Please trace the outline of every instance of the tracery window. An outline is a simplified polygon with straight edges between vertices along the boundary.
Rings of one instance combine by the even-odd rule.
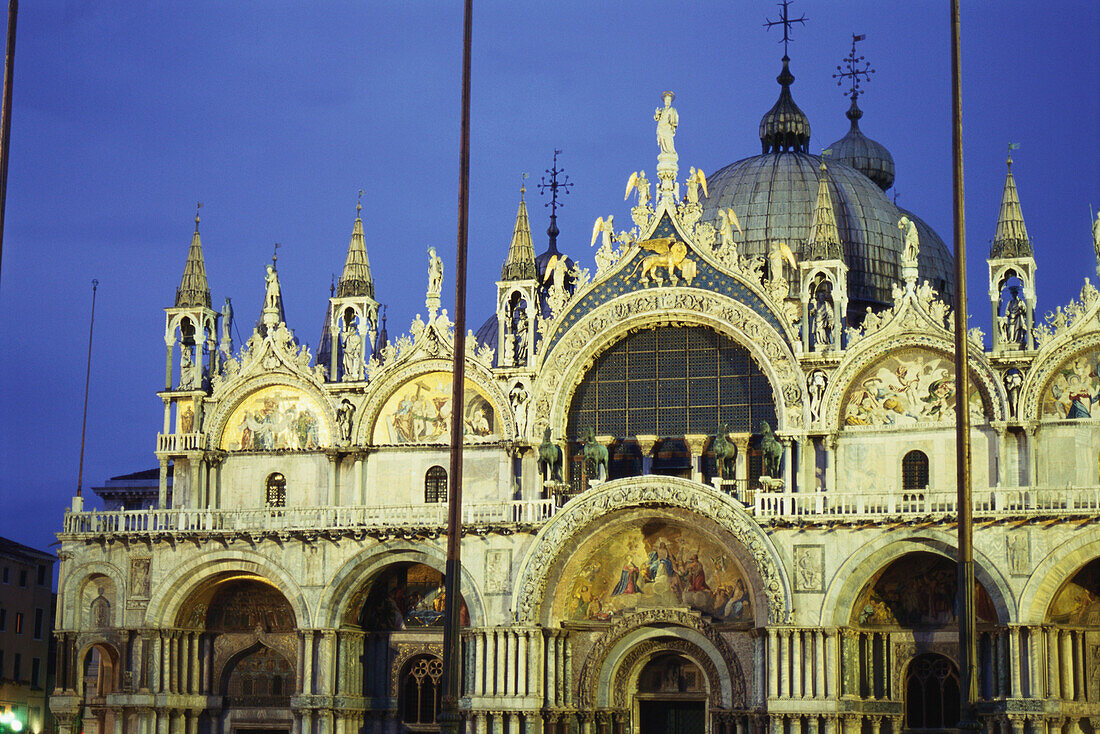
[[[447,501],[448,493],[448,479],[447,472],[443,467],[436,465],[428,469],[425,476],[425,503],[439,503]]]
[[[578,441],[585,429],[592,427],[598,436],[624,437],[642,435],[677,438],[688,434],[713,434],[721,423],[728,422],[732,432],[756,433],[762,420],[777,426],[772,386],[747,349],[728,337],[709,328],[664,326],[631,333],[602,354],[576,390],[569,410],[567,436],[570,441]]]
[[[912,450],[905,454],[902,463],[902,478],[904,490],[918,490],[927,488],[929,484],[929,463],[927,455],[919,450]]]
[[[910,663],[906,677],[906,728],[919,730],[952,728],[956,726],[960,716],[958,671],[953,662],[940,654],[928,653],[917,657]]]
[[[285,507],[286,501],[286,480],[283,474],[277,472],[270,474],[266,481],[266,505],[269,507],[277,508]]]
[[[443,668],[442,659],[432,656],[420,656],[411,660],[402,679],[402,692],[403,699],[401,707],[403,723],[412,731],[433,731],[439,710],[440,684]]]

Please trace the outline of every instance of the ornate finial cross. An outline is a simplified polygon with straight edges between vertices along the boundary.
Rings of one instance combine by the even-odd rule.
[[[196,232],[198,231],[198,227],[200,220],[199,213],[199,209],[201,209],[203,205],[201,202],[197,202],[196,207],[195,223],[196,225]]]
[[[280,243],[276,242],[273,249],[272,264],[274,268],[277,260],[277,251],[280,246]]]
[[[855,100],[859,97],[860,89],[860,81],[870,82],[870,75],[876,72],[865,59],[865,56],[856,56],[856,43],[866,39],[866,34],[853,34],[851,51],[848,56],[843,59],[843,66],[838,65],[832,77],[837,80],[837,85],[842,86],[845,79],[850,79],[850,89],[844,92],[845,96]]]
[[[525,200],[526,186],[525,182],[529,174],[526,172],[522,172],[521,177],[521,201]]]
[[[357,212],[357,216],[358,218],[362,208],[361,199],[364,193],[363,189],[358,190],[357,204],[356,208]]]
[[[807,19],[804,15],[798,18],[790,18],[788,10],[791,0],[782,0],[778,4],[782,10],[778,20],[772,21],[766,18],[764,25],[769,31],[771,27],[778,25],[783,25],[783,37],[781,41],[784,45],[784,58],[788,57],[788,45],[791,40],[790,34],[791,26],[796,23],[800,23],[804,24]]]
[[[564,175],[563,180],[558,181],[558,175],[564,173],[564,170],[557,167],[557,157],[563,151],[556,149],[554,152],[553,165],[552,169],[546,169],[544,173],[551,174],[549,183],[544,175],[538,186],[540,190],[540,194],[544,194],[548,189],[551,193],[551,201],[543,205],[552,207],[552,219],[556,219],[556,209],[564,204],[558,201],[558,193],[560,189],[563,194],[568,194],[570,189],[574,184],[569,181],[568,175]]]
[[[1008,147],[1007,162],[1010,169],[1012,162],[1012,151],[1019,149],[1020,145],[1019,143],[1015,143],[1009,142]]]

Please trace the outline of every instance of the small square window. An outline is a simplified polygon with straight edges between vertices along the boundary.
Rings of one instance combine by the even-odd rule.
[[[47,566],[44,564],[39,564],[37,571],[37,584],[40,586],[46,586],[46,574]]]
[[[34,639],[39,640],[43,639],[43,633],[44,611],[42,608],[36,608],[34,616]]]
[[[19,582],[20,587],[27,587],[27,569],[23,568],[25,569],[20,569]]]
[[[23,634],[23,612],[17,612],[15,616],[15,621],[14,630],[15,634]]]
[[[2,581],[5,585],[9,583],[9,579],[10,571],[9,567],[5,566],[2,570]]]

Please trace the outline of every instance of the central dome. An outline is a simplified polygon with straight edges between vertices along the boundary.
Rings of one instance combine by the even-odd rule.
[[[772,241],[784,241],[800,260],[804,258],[816,204],[820,175],[826,178],[847,266],[850,315],[858,317],[869,305],[878,308],[893,301],[892,287],[900,282],[900,259],[905,245],[896,223],[906,214],[917,224],[920,240],[918,278],[927,281],[947,299],[953,290],[953,259],[945,244],[927,224],[892,203],[878,183],[853,166],[835,159],[826,160],[827,168],[821,173],[822,158],[808,153],[809,121],[794,102],[789,89],[794,80],[785,57],[778,81],[782,88],[777,104],[764,115],[759,128],[763,154],[735,162],[707,176],[709,195],[703,202],[703,221],[715,221],[720,210],[732,208],[744,229],[736,244],[741,255],[767,255]],[[876,159],[890,155],[884,147]],[[894,168],[890,160],[890,179]]]

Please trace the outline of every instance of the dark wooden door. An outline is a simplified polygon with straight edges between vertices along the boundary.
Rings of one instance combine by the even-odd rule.
[[[651,700],[640,702],[640,734],[704,734],[706,717],[705,701],[673,701]]]

